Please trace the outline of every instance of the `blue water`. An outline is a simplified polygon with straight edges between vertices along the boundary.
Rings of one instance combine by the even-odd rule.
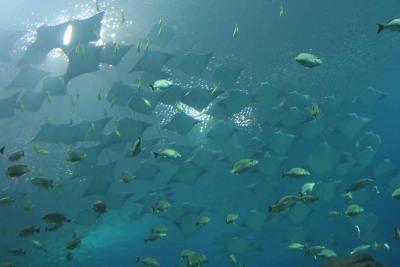
[[[140,266],[135,258],[148,256],[158,259],[163,267],[185,266],[179,255],[183,249],[189,248],[207,256],[209,262],[203,266],[231,266],[227,259],[229,254],[235,254],[238,263],[250,267],[281,266],[320,266],[328,260],[305,256],[303,251],[288,251],[287,244],[294,242],[325,246],[335,251],[338,257],[347,258],[352,249],[362,244],[387,243],[391,249],[378,248],[365,251],[387,267],[398,266],[400,241],[394,239],[393,229],[400,226],[398,202],[391,197],[399,171],[400,163],[398,137],[400,131],[399,114],[398,66],[400,33],[387,31],[377,34],[377,23],[385,23],[399,16],[400,2],[395,0],[344,1],[292,0],[205,0],[199,1],[177,0],[98,0],[100,9],[105,11],[98,46],[110,43],[133,46],[114,67],[102,63],[100,70],[77,76],[67,83],[66,95],[45,97],[37,110],[21,112],[16,105],[14,115],[4,117],[0,106],[0,146],[6,146],[5,154],[0,159],[0,172],[13,164],[7,160],[9,154],[18,149],[25,150],[25,157],[18,162],[30,166],[31,172],[17,179],[1,178],[0,183],[0,197],[12,196],[17,202],[0,208],[0,263],[9,262],[25,267],[92,266],[111,267]],[[321,105],[321,116],[316,119],[325,125],[324,133],[312,139],[297,138],[287,153],[276,155],[267,145],[276,130],[300,136],[305,122],[287,128],[262,122],[262,118],[281,115],[267,113],[268,109],[256,108],[251,101],[239,112],[222,119],[200,116],[202,111],[184,110],[188,115],[201,120],[188,134],[177,134],[163,128],[177,112],[173,104],[154,102],[157,107],[149,114],[141,114],[126,105],[112,107],[106,96],[113,84],[121,81],[135,88],[141,75],[129,72],[143,54],[147,34],[160,22],[176,29],[172,40],[166,45],[150,45],[151,49],[177,55],[214,53],[203,74],[190,76],[167,66],[162,74],[153,74],[145,83],[167,77],[183,88],[213,89],[216,85],[212,75],[218,66],[244,69],[232,88],[226,88],[226,94],[239,91],[252,96],[263,82],[283,92],[282,105],[293,90],[309,96],[309,103],[296,107],[307,115],[312,102]],[[9,51],[10,59],[0,63],[0,101],[18,92],[42,92],[43,79],[29,88],[7,88],[24,66],[16,65],[35,39],[37,28],[41,25],[56,25],[74,19],[85,19],[97,13],[95,1],[77,0],[3,1],[0,10],[0,29],[22,32]],[[306,161],[312,152],[325,142],[342,157],[342,152],[351,152],[355,159],[358,151],[355,144],[369,131],[379,135],[382,142],[368,167],[339,176],[335,166],[327,173],[315,174]],[[32,148],[33,140],[46,123],[69,125],[103,118],[105,108],[110,121],[101,133],[101,142],[36,142],[50,151],[48,156],[35,154]],[[78,166],[65,161],[69,148],[97,144],[104,145],[93,163],[82,162],[82,166],[94,168],[113,162],[117,164],[106,191],[91,197],[82,197],[90,181],[95,181],[93,169],[78,179],[70,178]],[[106,136],[123,127],[117,122],[124,118],[145,121],[151,125],[142,135],[143,142],[160,137],[159,142],[149,150],[144,149],[140,157],[128,160],[123,156],[137,136],[133,136],[116,146],[106,142]],[[320,200],[297,210],[298,217],[290,210],[283,214],[269,214],[267,208],[284,195],[297,194],[304,182],[317,182],[315,191]],[[188,164],[199,148],[215,151],[217,156],[205,166],[194,184],[170,183],[177,170]],[[240,175],[232,175],[230,171],[234,161],[252,156],[261,161],[266,152],[287,159],[273,174],[267,175],[256,168]],[[18,238],[18,232],[27,225],[46,227],[41,217],[49,212],[61,212],[73,220],[57,231],[37,234],[27,238]],[[155,190],[170,192],[171,209],[161,216],[147,211],[139,216],[140,210],[151,208],[136,201],[149,195]],[[53,51],[41,63],[28,65],[48,72],[48,76],[63,77],[68,67],[67,57],[59,50]],[[352,112],[371,120],[352,138],[344,138],[336,129],[343,116]],[[135,194],[116,208],[110,207],[106,214],[97,217],[90,208],[93,202],[121,192],[130,192]],[[193,150],[178,161],[156,160],[151,156],[151,151],[177,145],[193,146]],[[150,163],[160,171],[153,177],[123,184],[118,180],[121,171],[136,171],[144,163]],[[211,141],[207,134],[217,121],[233,126],[240,135],[218,142]],[[345,216],[330,219],[325,215],[333,209],[343,212],[350,202],[359,204],[366,210],[359,218],[350,219]],[[360,105],[351,101],[366,91],[371,86],[387,95],[372,105]],[[360,178],[373,178],[374,185],[355,193],[353,201],[347,202],[343,195],[350,184]],[[302,66],[293,59],[301,52],[313,53],[322,59],[323,65],[310,69]],[[283,172],[298,165],[311,169],[311,176],[300,180],[281,178]],[[39,173],[54,180],[56,184],[52,190],[38,189],[28,180]],[[168,227],[168,237],[149,243],[143,242],[153,227],[160,224]],[[73,251],[73,259],[67,262],[65,245],[76,231],[80,235],[81,245]],[[332,115],[324,111],[323,98],[333,95],[343,106]],[[374,172],[384,159],[390,159],[396,169],[389,175],[374,177]],[[193,230],[193,225],[200,215],[208,215],[212,221],[206,226]],[[188,204],[194,214],[184,218],[184,222],[173,216]],[[229,211],[239,214],[239,220],[230,226],[223,222]],[[30,243],[32,239],[41,240],[48,251],[39,251]],[[6,251],[13,248],[21,248],[27,251],[26,256],[14,256]],[[19,204],[22,200],[33,203],[32,211],[24,211]],[[322,190],[338,183],[331,196]],[[89,223],[80,223],[82,213],[88,217]],[[239,238],[243,242],[240,248],[232,248]],[[146,98],[153,93],[143,84]],[[137,52],[138,40],[142,40],[142,52]],[[356,225],[361,227],[361,239],[357,237]],[[381,194],[374,195],[373,186],[377,186]],[[251,216],[258,216],[262,222],[251,220]],[[236,24],[239,30],[236,36],[232,36]],[[190,230],[184,231],[184,223]]]

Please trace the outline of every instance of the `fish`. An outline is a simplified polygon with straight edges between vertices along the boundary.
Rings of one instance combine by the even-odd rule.
[[[352,217],[357,216],[364,212],[364,208],[363,208],[360,206],[356,204],[351,204],[353,205],[349,205],[345,211],[345,215],[349,217]]]
[[[234,164],[231,170],[231,173],[234,174],[240,174],[249,170],[255,166],[259,163],[258,160],[252,159],[242,159],[234,163]]]
[[[33,149],[37,154],[42,155],[48,155],[49,153],[49,151],[47,149],[40,147],[35,143],[33,145]]]
[[[125,24],[126,19],[125,14],[122,10],[121,15],[121,24]]]
[[[36,233],[40,233],[40,227],[39,227],[30,226],[26,227],[19,231],[18,236],[21,237],[26,237],[31,236]]]
[[[297,178],[304,178],[302,177],[310,176],[310,172],[304,168],[296,167],[297,168],[293,168],[287,171],[282,174],[282,177]]]
[[[80,150],[70,150],[67,155],[67,161],[71,163],[76,163],[81,161],[86,158],[87,155],[86,155],[84,151]]]
[[[317,103],[313,103],[310,108],[309,111],[310,116],[315,119],[319,116],[321,111],[320,110],[319,105]]]
[[[173,159],[180,158],[181,156],[181,154],[175,150],[171,148],[165,148],[163,149],[162,149],[157,152],[153,152],[154,159],[155,158],[169,158]]]
[[[319,252],[316,256],[316,258],[321,259],[325,259],[337,257],[337,255],[333,250],[328,248],[325,248]]]
[[[168,228],[162,225],[159,225],[155,227],[151,230],[151,232],[145,241],[146,242],[154,241],[166,237],[168,232]]]
[[[165,212],[167,209],[171,207],[171,203],[167,200],[165,199],[161,199],[160,201],[155,204],[152,208],[152,212],[158,214]]]
[[[302,195],[300,198],[300,200],[304,203],[308,204],[313,203],[319,200],[320,199],[316,196],[314,196],[310,194],[305,194],[307,195]]]
[[[232,35],[233,39],[234,38],[238,35],[239,31],[239,29],[238,24],[235,24],[234,29]]]
[[[114,53],[117,57],[119,55],[120,51],[120,45],[117,43],[115,43],[114,46]]]
[[[136,262],[141,263],[145,266],[148,267],[160,266],[160,262],[156,259],[151,257],[138,257],[136,260]]]
[[[0,200],[0,207],[3,206],[9,206],[15,202],[15,199],[11,197],[1,197]]]
[[[304,184],[303,184],[300,194],[301,196],[311,194],[316,184],[315,182],[309,182]]]
[[[71,261],[73,258],[73,253],[70,251],[68,251],[65,256],[65,257],[67,261]]]
[[[235,213],[230,213],[226,216],[225,223],[228,224],[232,224],[236,222],[239,217],[239,215]]]
[[[392,194],[392,198],[398,200],[400,200],[400,187],[396,189],[395,189]]]
[[[46,227],[45,227],[44,231],[46,232],[50,232],[55,231],[61,228],[64,224],[62,223],[51,223],[50,226]]]
[[[290,207],[294,206],[297,202],[301,201],[301,199],[299,196],[291,195],[287,195],[278,200],[276,203],[268,207],[268,212],[271,213],[279,213],[287,211]]]
[[[307,68],[311,68],[319,66],[323,64],[323,62],[321,59],[314,55],[310,53],[299,53],[295,58],[296,61],[300,64]]]
[[[134,143],[133,144],[131,149],[130,150],[130,155],[131,157],[135,157],[139,155],[141,152],[141,137],[138,137]]]
[[[66,246],[64,247],[68,250],[73,250],[77,248],[81,243],[81,240],[77,233],[75,232],[73,235],[71,240],[67,242]]]
[[[336,267],[340,266],[347,267],[383,267],[385,266],[375,261],[375,259],[371,256],[367,254],[357,254],[359,255],[355,255],[350,258],[338,258],[330,259],[320,267]]]
[[[19,160],[23,158],[24,156],[24,151],[22,150],[17,150],[10,154],[10,157],[9,155],[8,160],[14,162]]]
[[[371,248],[371,245],[367,244],[363,245],[361,245],[355,248],[351,251],[350,250],[350,255],[359,254],[357,253],[363,252]]]
[[[17,248],[13,249],[9,249],[8,252],[9,253],[15,256],[22,256],[26,255],[26,250],[24,250],[20,248]]]
[[[286,247],[290,250],[304,250],[307,246],[304,244],[296,242],[292,242],[294,243],[291,243]]]
[[[0,154],[3,155],[4,155],[5,150],[5,146],[2,146],[0,149]]]
[[[200,266],[208,262],[208,260],[206,256],[199,252],[194,251],[190,249],[184,249],[181,253],[181,258],[186,264],[186,266],[191,267],[202,267]]]
[[[30,202],[25,200],[21,200],[20,203],[21,208],[26,211],[30,211],[33,207],[33,204]]]
[[[385,24],[379,24],[378,22],[378,28],[377,32],[378,34],[382,32],[382,31],[387,29],[388,30],[393,31],[400,32],[400,19],[394,19]]]
[[[316,259],[318,254],[325,249],[326,249],[326,247],[321,245],[316,245],[308,247],[307,248],[305,251],[305,255],[307,256],[311,256],[315,258]]]
[[[140,53],[141,49],[142,40],[140,39],[139,39],[137,44],[136,47],[136,52],[139,53]],[[141,87],[139,86],[138,86],[139,88]]]
[[[233,254],[229,254],[227,258],[228,258],[228,262],[233,265],[236,265],[237,264],[237,260],[235,255]]]
[[[149,85],[150,89],[153,91],[161,91],[167,89],[174,84],[172,81],[164,79],[160,79],[162,80],[157,80],[152,84]]]
[[[282,2],[280,6],[279,16],[281,17],[285,15],[285,12],[284,7]]]
[[[22,176],[30,172],[30,170],[28,166],[26,165],[13,165],[9,167],[8,167],[6,171],[6,176],[11,177],[9,178],[14,178]]]
[[[47,213],[41,218],[45,221],[49,223],[55,224],[59,224],[71,222],[71,220],[66,218],[64,214],[60,213]]]
[[[394,232],[394,239],[396,240],[400,240],[400,228],[399,227],[395,227]]]
[[[365,188],[369,185],[375,181],[373,179],[365,178],[364,179],[360,179],[351,184],[349,188],[346,189],[346,193],[348,193],[358,191]]]
[[[121,173],[120,177],[120,181],[124,183],[128,183],[136,179],[136,176],[131,174],[128,172],[125,171]]]
[[[41,242],[37,240],[31,240],[32,245],[38,249],[43,251],[46,252],[47,252],[47,250],[42,243],[43,242]]]
[[[101,201],[97,201],[92,204],[92,209],[95,213],[99,214],[103,214],[107,212],[107,206],[105,202]]]
[[[46,177],[41,176],[37,176],[32,178],[29,180],[33,183],[32,184],[40,188],[45,189],[52,189],[54,186],[54,181]]]
[[[203,226],[207,224],[211,221],[210,217],[206,216],[203,216],[201,217],[197,220],[195,224],[197,225],[195,226]]]

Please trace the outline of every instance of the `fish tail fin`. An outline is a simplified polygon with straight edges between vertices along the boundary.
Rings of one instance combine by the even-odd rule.
[[[4,146],[0,148],[0,154],[4,155],[5,147],[6,146]]]
[[[153,91],[155,91],[155,89],[153,85],[151,84],[150,83],[149,88]]]
[[[384,30],[384,25],[380,24],[376,24],[378,25],[378,29],[377,32],[378,34]]]
[[[155,152],[153,152],[153,154],[154,158],[158,158],[159,157],[159,153]]]

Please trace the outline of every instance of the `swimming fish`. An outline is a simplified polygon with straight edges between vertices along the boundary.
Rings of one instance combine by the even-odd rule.
[[[47,250],[41,242],[37,240],[33,240],[30,242],[34,245],[33,246],[40,250],[45,251],[43,252],[47,252]]]
[[[28,166],[26,165],[13,165],[9,167],[8,167],[6,171],[6,175],[11,178],[19,177],[26,174],[30,171]]]
[[[10,161],[14,162],[19,160],[24,157],[25,154],[23,150],[17,150],[10,154],[9,158],[7,159]]]
[[[309,53],[299,53],[295,58],[295,59],[297,62],[305,67],[310,68],[316,67],[322,65],[323,63],[321,59],[314,55]]]
[[[296,178],[300,178],[305,177],[310,175],[310,172],[304,168],[296,167],[297,168],[293,168],[287,171],[282,174],[282,177]]]
[[[239,28],[237,24],[236,23],[233,31],[232,36],[234,38],[238,35],[239,31]]]
[[[377,24],[378,26],[378,30],[377,32],[378,34],[384,30],[389,30],[393,31],[400,32],[400,19],[394,19],[392,20],[386,24]]]
[[[181,156],[181,154],[175,150],[171,148],[164,148],[157,152],[153,152],[154,158],[161,158],[159,157],[165,158],[169,158],[173,159],[180,158]]]
[[[168,88],[173,85],[173,82],[165,79],[161,79],[156,81],[152,84],[150,85],[149,86],[152,91],[159,91],[164,90]]]
[[[234,163],[234,164],[231,170],[231,173],[236,174],[240,174],[252,168],[258,164],[258,160],[252,159],[242,159]]]
[[[285,15],[285,12],[284,7],[282,2],[280,6],[279,16],[281,17]]]
[[[36,233],[40,233],[40,227],[39,227],[30,226],[26,227],[19,231],[18,236],[21,237],[27,237],[32,235]]]
[[[103,214],[107,212],[107,206],[105,202],[101,201],[97,201],[92,204],[92,209],[95,213],[99,214]]]

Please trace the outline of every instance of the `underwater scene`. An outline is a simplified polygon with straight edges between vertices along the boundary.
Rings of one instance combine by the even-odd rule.
[[[0,267],[156,267],[400,267],[400,87],[400,0],[104,0],[2,0],[0,11]]]

